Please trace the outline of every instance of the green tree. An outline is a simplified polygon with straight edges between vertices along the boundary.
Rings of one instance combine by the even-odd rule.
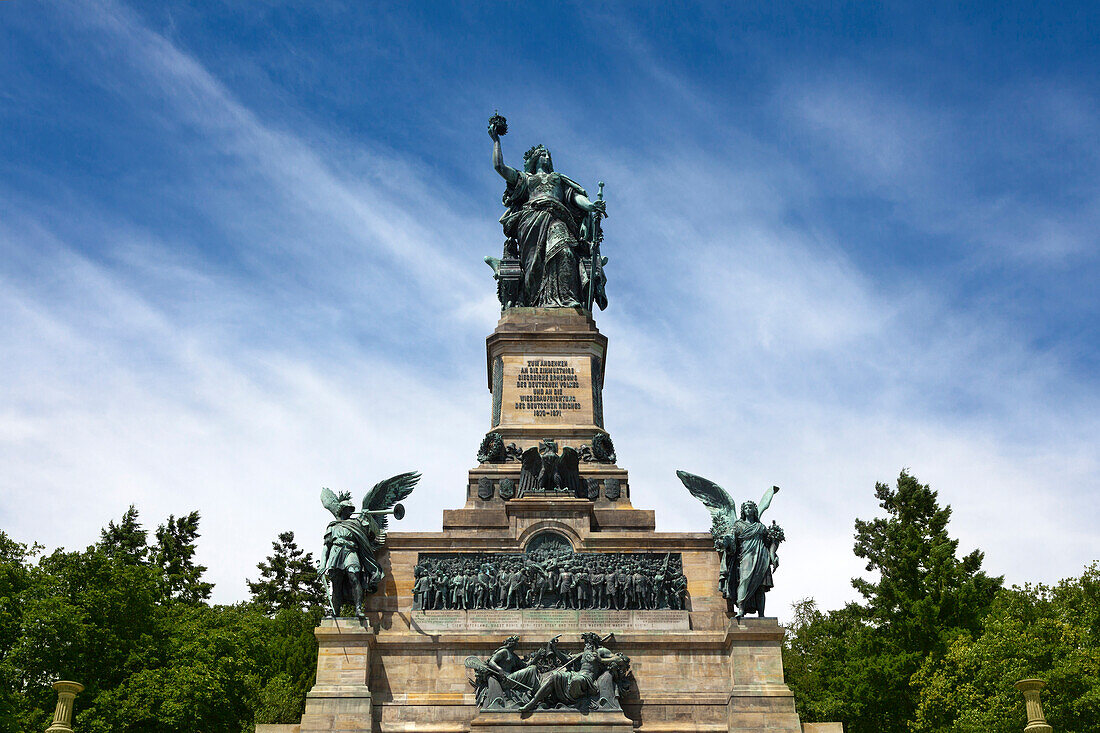
[[[76,729],[90,733],[183,733],[252,731],[257,722],[291,723],[301,718],[306,693],[314,683],[317,647],[313,631],[320,618],[320,610],[284,609],[271,616],[256,604],[208,605],[193,588],[203,569],[192,562],[199,515],[171,518],[159,530],[155,548],[143,562],[136,510],[129,510],[120,523],[107,525],[98,543],[81,551],[55,551],[32,563],[35,550],[16,543],[0,532],[0,733],[19,733],[46,729],[57,697],[48,684],[59,677],[78,680],[87,687],[76,702]],[[166,580],[169,570],[187,581],[171,586]],[[184,560],[170,560],[173,552]]]
[[[153,551],[153,562],[161,568],[167,593],[170,599],[193,603],[209,599],[214,584],[203,581],[202,574],[208,569],[204,566],[196,564],[194,560],[200,515],[198,511],[193,511],[187,515],[177,518],[170,514],[165,524],[158,526],[156,533],[156,545]]]
[[[784,669],[787,681],[795,692],[798,711],[803,721],[851,721],[859,718],[864,708],[862,698],[850,696],[851,684],[839,685],[836,681],[842,677],[851,682],[860,669],[857,656],[867,647],[867,641],[859,637],[868,632],[862,621],[862,613],[858,607],[851,606],[829,613],[821,612],[813,599],[807,598],[794,603],[792,622],[788,625],[784,653]]]
[[[279,611],[269,622],[269,630],[265,637],[268,653],[266,670],[267,680],[259,691],[254,710],[256,723],[299,723],[304,711],[306,695],[315,683],[318,647],[314,631],[322,618],[322,609],[318,607],[310,610],[286,609]]]
[[[279,534],[277,540],[272,543],[273,553],[256,565],[261,572],[260,580],[247,582],[253,601],[270,614],[285,609],[297,609],[306,610],[323,607],[325,600],[325,591],[312,554],[304,551],[297,546],[293,532],[288,531]]]
[[[108,526],[101,530],[100,546],[108,555],[117,556],[132,564],[138,564],[147,562],[149,553],[146,530],[142,527],[139,521],[139,514],[134,505],[130,505],[118,524],[113,521],[109,521]]]
[[[894,487],[879,482],[874,489],[885,516],[867,521],[856,519],[854,554],[863,559],[873,579],[855,578],[852,583],[864,600],[828,614],[807,613],[805,621],[797,625],[787,643],[788,679],[806,720],[841,719],[852,733],[904,733],[914,719],[919,696],[912,684],[914,675],[930,660],[942,659],[956,636],[976,633],[1003,581],[981,571],[983,554],[976,550],[958,559],[958,542],[946,532],[952,509],[939,506],[937,493],[903,470]]]
[[[1042,696],[1048,719],[1058,733],[1084,733],[1100,730],[1100,568],[1095,563],[1079,578],[1064,580],[1052,588],[1040,585],[1002,590],[998,595],[979,635],[962,634],[953,640],[943,660],[927,660],[914,679],[920,697],[913,728],[914,732],[955,731],[962,733],[1017,733],[1027,723],[1022,698],[1012,685],[1022,678],[1037,677],[1049,683]]]
[[[87,686],[80,702],[94,701],[101,691],[115,687],[136,670],[159,663],[163,630],[158,622],[158,603],[161,598],[159,571],[147,565],[134,565],[95,546],[74,553],[58,550],[42,558],[31,574],[32,582],[19,596],[24,611],[19,636],[3,662],[17,671],[16,687],[29,706],[20,730],[43,730],[56,699],[48,684],[57,678],[78,680]]]
[[[23,729],[19,722],[29,717],[34,709],[23,693],[25,688],[23,671],[12,661],[12,651],[20,640],[26,605],[25,594],[35,581],[29,560],[42,549],[37,545],[29,547],[12,539],[0,529],[0,733],[15,733]]]

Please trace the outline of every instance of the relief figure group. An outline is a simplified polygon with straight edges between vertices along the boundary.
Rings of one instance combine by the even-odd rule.
[[[464,610],[545,608],[629,610],[685,609],[687,584],[679,554],[616,554],[608,553],[558,554],[548,553],[540,558],[528,554],[421,555],[414,571],[414,608],[422,610]]]

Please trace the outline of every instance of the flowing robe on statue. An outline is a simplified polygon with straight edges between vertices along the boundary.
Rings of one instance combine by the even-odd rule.
[[[574,195],[587,195],[577,183],[558,173],[529,173],[520,171],[515,182],[507,187],[503,200],[508,209],[500,220],[506,236],[518,243],[524,280],[523,304],[532,307],[574,307],[582,304],[580,257],[588,251],[579,251],[585,246],[579,236],[579,223],[586,214],[574,204]]]
[[[757,611],[755,600],[758,592],[770,590],[773,586],[771,565],[772,557],[766,526],[760,521],[753,522],[738,520],[733,527],[733,533],[738,549],[736,597],[737,606],[744,613],[752,613]]]
[[[600,672],[600,652],[587,650],[581,653],[579,668],[576,672],[565,669],[560,669],[551,673],[549,677],[552,683],[553,696],[560,702],[566,704],[573,703],[583,698],[597,694],[598,690],[596,679]]]

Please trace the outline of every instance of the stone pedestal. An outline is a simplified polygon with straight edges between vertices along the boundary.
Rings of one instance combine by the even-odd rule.
[[[577,447],[603,429],[602,393],[607,340],[598,330],[589,314],[579,308],[513,308],[504,312],[493,334],[487,338],[487,359],[489,388],[493,395],[491,429],[502,434],[506,442],[516,442],[521,449],[535,445],[546,437]]]
[[[50,727],[46,729],[46,733],[72,733],[71,723],[75,696],[85,688],[82,684],[71,681],[57,681],[51,686],[58,692],[58,701],[55,709],[54,718]]]
[[[733,680],[728,709],[728,730],[740,733],[802,733],[802,727],[795,709],[793,694],[784,681],[782,659],[783,630],[773,618],[745,618],[739,623],[731,618],[729,627],[730,649],[729,664]]]
[[[318,642],[318,665],[315,685],[307,695],[306,705],[300,728],[300,733],[321,733],[325,731],[372,730],[372,698],[369,684],[370,668],[375,635],[371,628],[357,619],[338,619],[325,621],[315,632]]]
[[[1043,711],[1039,694],[1046,683],[1038,679],[1026,679],[1018,682],[1014,686],[1024,695],[1028,722],[1024,729],[1025,733],[1052,733],[1053,729],[1046,721]]]
[[[364,625],[350,619],[325,619],[317,630],[319,653],[318,684],[310,694],[300,729],[287,726],[269,730],[308,733],[323,731],[376,731],[380,733],[464,733],[468,731],[628,731],[633,727],[666,733],[802,733],[791,692],[783,681],[781,647],[783,633],[775,619],[745,619],[741,624],[729,623],[722,629],[655,630],[615,632],[614,649],[629,655],[636,685],[622,701],[624,713],[579,713],[571,711],[539,711],[525,718],[514,712],[478,710],[462,661],[468,656],[488,657],[508,633],[519,633],[521,648],[532,648],[560,632],[570,642],[590,625],[557,626],[555,630],[525,631],[513,611],[482,611],[486,618],[500,617],[497,631],[472,633],[464,628],[423,632],[410,625],[414,612],[373,612]],[[697,618],[704,627],[710,619],[705,614]]]

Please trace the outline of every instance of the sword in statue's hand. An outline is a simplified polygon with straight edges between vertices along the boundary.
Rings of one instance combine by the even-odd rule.
[[[595,295],[597,263],[600,256],[600,246],[602,239],[601,212],[597,210],[592,212],[593,229],[591,235],[590,253],[591,257],[587,298],[587,309],[591,314]],[[604,181],[599,181],[598,188],[597,201],[603,202],[603,195]]]

